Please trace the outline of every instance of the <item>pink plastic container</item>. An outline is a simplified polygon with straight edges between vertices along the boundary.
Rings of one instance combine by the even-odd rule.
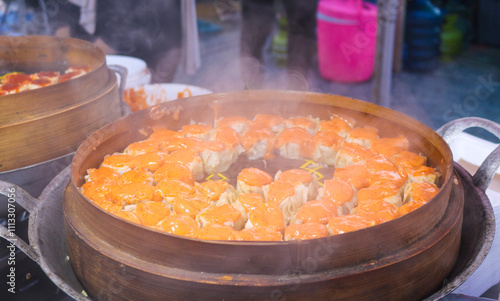
[[[374,65],[376,40],[377,30],[377,8],[375,4],[365,3],[361,0],[322,0],[318,3],[317,18],[317,28],[318,50],[319,69],[322,76],[327,79],[334,81],[345,82],[359,82],[368,80],[372,76]]]

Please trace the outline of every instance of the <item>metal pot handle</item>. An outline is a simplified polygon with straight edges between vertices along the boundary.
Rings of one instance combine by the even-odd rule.
[[[31,195],[20,187],[14,184],[3,181],[0,181],[0,193],[8,198],[7,204],[8,208],[8,214],[12,214],[11,211],[16,209],[15,208],[14,202],[20,205],[31,214],[35,209],[40,201]],[[4,238],[16,246],[33,260],[37,263],[39,260],[39,256],[31,246],[15,234],[15,228],[10,229],[0,224],[0,237]],[[10,218],[7,216],[7,220]]]
[[[120,82],[118,90],[119,92],[120,104],[121,112],[122,116],[125,116],[131,113],[131,109],[127,103],[126,104],[123,98],[125,90],[126,81],[128,74],[128,70],[126,67],[119,65],[108,65],[108,68],[116,73],[120,75]]]
[[[482,128],[490,132],[499,138],[500,138],[500,125],[492,121],[483,118],[475,117],[467,117],[465,118],[457,119],[447,123],[437,130],[437,133],[442,136],[445,141],[449,144],[456,138],[456,136],[466,129],[473,127],[477,127]],[[497,146],[488,156],[483,162],[473,177],[473,184],[481,190],[485,191],[491,182],[497,170],[500,166],[500,146]]]

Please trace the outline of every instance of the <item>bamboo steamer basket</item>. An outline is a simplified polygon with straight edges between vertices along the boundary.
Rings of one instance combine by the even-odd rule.
[[[459,253],[464,199],[459,179],[453,176],[453,159],[448,145],[437,133],[419,122],[403,114],[365,102],[340,96],[303,92],[269,91],[242,91],[204,95],[162,104],[134,113],[99,130],[82,143],[74,157],[70,182],[65,190],[63,206],[67,245],[71,264],[80,281],[90,296],[99,299],[113,298],[119,300],[177,300],[182,299],[225,300],[271,300],[275,299],[298,300],[339,300],[416,300],[424,298],[441,287],[443,281],[452,269]],[[381,137],[407,136],[414,151],[426,154],[429,164],[441,173],[440,191],[429,203],[403,217],[369,228],[336,236],[302,241],[256,242],[207,241],[171,235],[135,224],[114,216],[98,207],[81,194],[78,189],[83,183],[86,169],[99,166],[106,154],[121,151],[130,143],[143,139],[156,127],[161,126],[177,130],[192,120],[209,123],[222,116],[242,115],[251,119],[256,113],[271,113],[286,117],[311,115],[325,120],[333,113],[356,118],[358,126],[369,125],[378,127]]]
[[[63,71],[72,66],[89,66],[92,70],[83,76],[50,86],[9,95],[0,96],[0,105],[2,109],[0,113],[0,173],[28,167],[73,153],[85,138],[101,127],[121,116],[116,76],[106,65],[104,53],[90,43],[76,39],[62,39],[46,36],[29,36],[13,37],[1,36],[0,41],[0,69],[2,73],[17,72]]]

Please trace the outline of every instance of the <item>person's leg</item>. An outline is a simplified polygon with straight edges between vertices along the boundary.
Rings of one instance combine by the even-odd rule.
[[[263,48],[268,37],[274,25],[275,17],[274,4],[274,0],[242,0],[242,12],[241,49],[241,66],[244,83],[246,88],[260,88],[262,84],[264,68],[263,67]]]
[[[314,53],[316,42],[315,27],[316,29],[316,18],[317,0],[309,0],[305,1],[301,0],[284,0],[283,3],[284,4],[288,23],[288,44],[287,49],[288,57],[287,66],[289,71],[302,73],[305,76],[311,64]]]

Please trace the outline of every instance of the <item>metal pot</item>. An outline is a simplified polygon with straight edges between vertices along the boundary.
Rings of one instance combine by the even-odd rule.
[[[22,193],[16,196],[18,202],[32,213],[30,220],[30,235],[31,247],[17,240],[19,247],[38,262],[49,276],[75,299],[82,300],[86,299],[79,294],[81,288],[65,258],[65,241],[62,235],[63,214],[60,207],[61,195],[68,178],[69,168],[51,182],[40,198],[41,202],[35,205],[37,201]],[[459,224],[468,231],[462,231],[462,241],[459,246],[462,250],[450,276],[450,283],[430,298],[436,299],[450,292],[466,279],[478,266],[490,248],[493,238],[494,226],[492,209],[483,191],[474,187],[470,176],[460,166],[456,165],[454,171],[457,175],[457,180],[461,180],[464,184],[454,186],[452,193],[459,195],[462,189],[466,190],[465,206],[469,209],[464,216],[464,222]],[[107,274],[111,276],[100,290],[92,292],[94,297],[103,298],[108,295],[128,296],[126,289],[134,284],[139,279],[132,279],[134,275],[132,268],[126,263],[116,265]],[[93,261],[82,264],[79,258],[81,249],[73,248],[71,258],[72,263],[76,271],[81,274],[87,268],[86,264],[94,265]],[[230,285],[230,278],[209,278],[213,276],[224,276],[224,274],[208,273],[204,280],[207,286]],[[292,293],[308,286],[306,282],[293,282],[294,286],[282,287],[282,293],[289,293],[293,297],[298,297]],[[113,124],[106,128],[115,130],[119,139],[124,143],[130,138],[126,131],[121,131],[119,126]],[[71,180],[75,182],[75,175],[79,175],[79,170],[87,167],[80,166],[71,171],[73,175]],[[479,183],[483,189],[490,182],[492,174],[485,173],[488,179],[484,182]],[[158,108],[153,108],[147,112],[154,117],[159,115]],[[120,253],[119,249],[110,256],[124,255],[137,260],[133,255]],[[300,280],[306,279],[308,275],[298,274],[293,276]],[[107,263],[103,260],[95,263],[106,268]],[[101,132],[97,132],[95,138],[106,138]],[[105,145],[97,148],[97,152],[104,152]],[[2,236],[9,238],[7,230],[3,229]],[[3,183],[2,192],[11,185]],[[488,127],[494,129],[500,136],[500,129],[493,127]],[[189,294],[204,293],[190,290]],[[246,247],[262,247],[262,245],[252,246],[248,243]],[[462,221],[452,216],[449,220]],[[240,294],[247,292],[238,287]],[[266,277],[262,277],[263,280],[261,284],[265,284]],[[149,265],[157,263],[147,262],[143,264]],[[90,162],[89,165],[98,164],[98,162]],[[496,161],[497,166],[492,166],[493,171],[499,165]],[[446,138],[448,132],[442,132]],[[168,108],[173,109],[177,103]],[[450,172],[450,179],[454,179]],[[470,237],[468,233],[475,233]],[[482,222],[479,226],[476,221]],[[434,290],[425,295],[431,294]],[[179,295],[169,297],[174,298]]]

